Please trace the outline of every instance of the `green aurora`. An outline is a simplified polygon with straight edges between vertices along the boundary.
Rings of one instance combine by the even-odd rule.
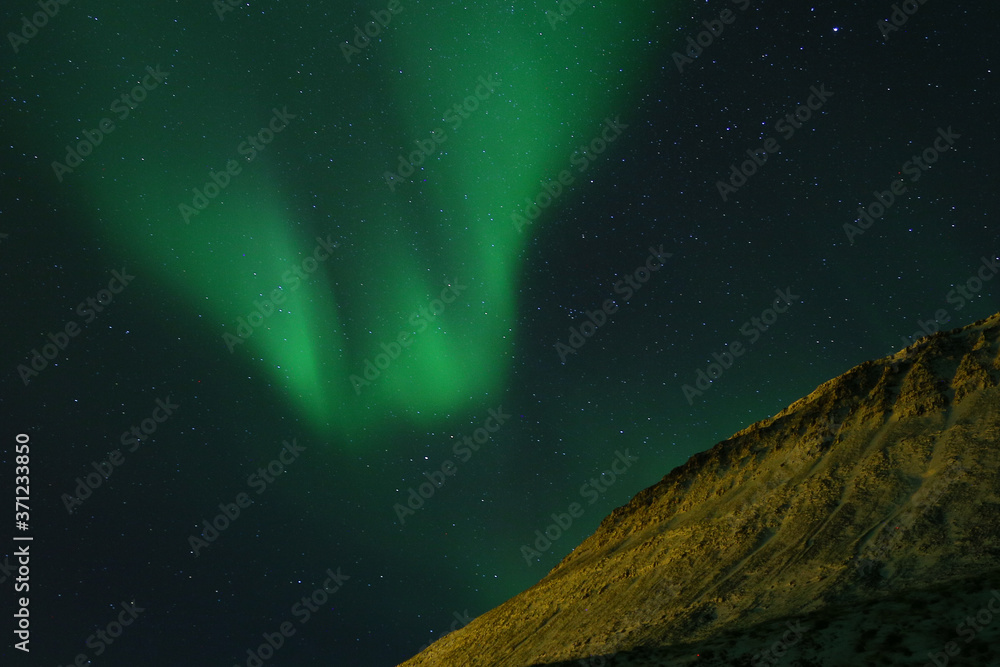
[[[433,422],[438,414],[478,404],[482,395],[501,391],[518,336],[515,323],[521,252],[537,227],[516,228],[512,221],[569,163],[575,150],[599,136],[605,121],[628,108],[648,64],[637,60],[635,42],[649,42],[640,8],[611,2],[580,7],[557,21],[542,11],[492,6],[433,8],[404,3],[373,41],[347,60],[340,46],[369,15],[363,11],[317,14],[300,9],[260,12],[239,7],[219,20],[207,2],[203,23],[183,25],[162,8],[134,7],[125,14],[86,16],[83,10],[66,9],[57,17],[62,33],[79,37],[59,42],[44,32],[23,49],[24,67],[37,58],[57,59],[52,50],[80,54],[79,40],[114,42],[114,52],[86,51],[78,70],[60,73],[40,88],[57,115],[36,126],[63,128],[36,140],[60,158],[106,117],[116,125],[79,167],[59,175],[104,239],[117,245],[136,273],[181,295],[209,341],[233,355],[233,363],[252,365],[323,436],[378,436],[378,416],[390,413],[417,422]],[[436,131],[445,138],[409,179],[388,184],[385,175]],[[279,287],[286,300],[252,334],[233,343],[240,319]],[[147,67],[160,67],[169,74],[122,118],[120,97],[141,81]],[[359,382],[367,366],[405,331],[409,344],[370,384]],[[410,319],[452,282],[468,287],[438,317]],[[339,246],[310,274],[290,279],[320,239],[329,238]],[[231,179],[202,210],[184,209],[229,162]],[[249,150],[245,142],[284,108],[289,118],[270,143]],[[134,61],[135,80],[122,81],[106,63],[120,56]],[[471,97],[484,80],[499,82],[482,100]],[[561,197],[572,198],[588,174],[578,174]],[[234,123],[236,110],[259,119],[259,123]],[[277,41],[293,24],[297,44]],[[588,167],[596,171],[613,146]],[[51,104],[69,93],[73,103]]]

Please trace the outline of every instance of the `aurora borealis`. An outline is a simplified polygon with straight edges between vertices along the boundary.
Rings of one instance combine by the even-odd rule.
[[[29,38],[7,39],[2,82],[5,95],[0,244],[6,298],[4,419],[11,450],[16,432],[31,434],[38,557],[37,652],[52,664],[69,664],[113,606],[132,601],[147,610],[93,664],[236,665],[338,566],[348,577],[266,664],[397,664],[460,618],[477,615],[533,584],[611,511],[689,457],[755,420],[767,417],[855,363],[889,353],[945,305],[945,296],[997,253],[992,145],[996,136],[991,61],[960,28],[977,10],[928,4],[887,37],[878,26],[893,10],[827,2],[792,10],[750,1],[477,3],[469,7],[413,0],[305,4],[214,2],[94,5],[63,3]],[[527,567],[519,548],[626,447],[641,459],[535,565]],[[843,232],[938,131],[951,126],[962,138],[859,237]],[[682,391],[783,288],[801,296],[696,401]],[[119,437],[168,395],[179,407],[70,515],[61,499],[120,446]],[[196,558],[187,543],[295,438],[306,450]],[[834,94],[737,189],[722,198],[716,184],[777,132],[775,124],[824,85]],[[992,282],[985,282],[948,315],[950,329],[999,310]],[[84,322],[73,309],[105,288],[113,270],[135,276],[94,318]],[[18,369],[72,321],[80,330],[26,381]],[[616,286],[646,265],[653,250],[670,259],[626,300]],[[17,2],[3,11],[5,31],[19,35],[40,5]],[[596,310],[608,316],[572,354],[561,349]],[[446,478],[416,511],[406,504],[409,490]],[[492,410],[511,414],[482,444],[474,439]]]
[[[604,58],[562,75],[558,67],[577,46],[568,36],[547,35],[533,48],[523,42],[523,30],[502,38],[487,26],[476,27],[485,48],[470,59],[463,44],[430,42],[440,16],[403,8],[385,28],[384,42],[339,60],[333,25],[314,37],[330,51],[281,49],[277,31],[267,37],[277,48],[265,57],[225,53],[227,45],[237,44],[275,20],[271,13],[223,12],[223,22],[180,20],[164,25],[156,9],[96,18],[98,23],[134,22],[156,32],[145,37],[162,46],[134,52],[167,73],[162,90],[151,90],[129,119],[123,119],[67,185],[108,213],[99,228],[133,263],[156,267],[150,277],[203,307],[205,316],[232,336],[237,318],[253,311],[253,301],[277,288],[290,291],[287,267],[312,246],[312,236],[329,234],[352,245],[308,282],[244,347],[318,433],[343,436],[374,425],[359,409],[346,378],[356,372],[354,359],[371,357],[408,322],[396,318],[426,304],[429,294],[451,275],[476,284],[472,302],[446,316],[441,328],[416,338],[393,374],[389,373],[366,395],[369,409],[401,411],[417,422],[425,412],[463,406],[469,394],[496,391],[504,379],[502,359],[511,355],[518,257],[528,239],[504,222],[520,201],[531,198],[576,134],[590,134],[589,120],[613,112],[616,99],[589,78],[610,75],[612,63]],[[106,82],[117,94],[124,67],[102,74],[100,52],[92,54],[78,85],[81,98]],[[391,189],[376,188],[377,182],[434,137],[439,146],[410,181],[393,174]],[[382,95],[382,108],[347,110],[344,91],[393,90],[391,106]],[[391,242],[409,233],[426,235],[435,255],[433,268],[407,245]],[[305,147],[320,168],[309,175],[287,161],[290,153]],[[100,126],[102,110],[97,98],[78,101]],[[416,220],[434,209],[445,214],[430,231]],[[610,7],[579,18],[580,26],[601,24]],[[135,220],[163,221],[151,237]],[[487,18],[455,16],[457,30]],[[392,72],[390,62],[422,74],[415,78]],[[406,23],[407,38],[389,42],[388,34]],[[337,288],[346,278],[366,286],[363,291]],[[64,79],[48,89],[57,96],[73,83]],[[81,127],[74,117],[57,143]],[[462,67],[440,66],[462,53]],[[367,11],[342,17],[350,22],[368,18]],[[344,307],[356,314],[347,325],[341,320]],[[245,123],[234,120],[234,109],[246,110]],[[295,36],[300,43],[311,41],[304,27]],[[506,58],[516,42],[522,59]],[[561,89],[574,103],[556,103]],[[626,26],[637,30],[642,22],[635,15]],[[243,59],[255,66],[250,72],[238,69]],[[545,108],[530,102],[545,92]],[[538,147],[550,142],[559,150],[541,151]],[[458,334],[464,339],[460,347],[448,343]],[[629,77],[616,73],[624,92]],[[138,198],[141,207],[118,208]],[[261,77],[275,77],[263,90]],[[367,148],[376,140],[385,150]],[[502,73],[491,67],[505,61]]]

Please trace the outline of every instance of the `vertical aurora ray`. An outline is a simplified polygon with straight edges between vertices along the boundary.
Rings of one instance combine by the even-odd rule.
[[[637,58],[635,44],[652,40],[649,9],[609,1],[581,7],[552,29],[542,8],[428,6],[404,3],[404,10],[360,56],[347,65],[338,46],[366,12],[335,15],[324,25],[307,11],[283,8],[261,15],[230,13],[223,24],[210,13],[202,24],[178,27],[164,9],[124,8],[105,24],[66,10],[58,27],[76,36],[45,56],[39,46],[25,58],[82,58],[81,68],[42,88],[50,103],[75,86],[90,91],[54,108],[65,109],[48,124],[64,131],[37,139],[56,159],[69,139],[107,115],[107,103],[133,83],[99,71],[105,59],[85,46],[127,25],[136,77],[146,65],[161,63],[171,74],[63,184],[92,219],[96,233],[116,246],[138,271],[182,296],[214,335],[205,343],[219,346],[235,367],[257,366],[317,431],[329,436],[380,432],[380,416],[390,412],[426,424],[502,390],[518,334],[514,325],[521,252],[545,216],[520,233],[510,219],[568,164],[572,151],[597,136],[607,115],[630,123],[629,102],[648,64]],[[408,181],[389,191],[383,173],[439,126],[449,137]],[[228,356],[223,338],[264,297],[280,286],[288,295],[285,303]],[[184,223],[177,208],[235,157],[243,169],[208,207]],[[297,116],[252,162],[238,157],[235,147],[285,105]],[[351,380],[404,330],[413,335],[412,345],[357,396]],[[447,109],[473,93],[479,77],[493,74],[501,83],[455,131],[443,118]],[[430,304],[450,280],[468,287],[426,330],[416,333],[409,314]],[[340,246],[309,278],[293,288],[285,276],[328,234]],[[312,50],[274,41],[292,25]],[[577,195],[590,174],[578,175],[553,209]],[[248,38],[276,45],[264,55]],[[619,159],[613,145],[601,160]]]

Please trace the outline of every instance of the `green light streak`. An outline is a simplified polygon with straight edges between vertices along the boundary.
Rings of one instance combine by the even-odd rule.
[[[597,135],[605,118],[627,111],[644,67],[661,66],[637,61],[635,42],[653,39],[649,10],[618,2],[579,7],[553,30],[541,9],[443,7],[424,15],[408,3],[383,34],[348,65],[334,42],[349,38],[358,17],[346,17],[337,26],[317,26],[315,17],[278,16],[274,30],[305,23],[299,47],[282,49],[256,71],[246,55],[228,56],[213,37],[268,30],[260,18],[234,11],[222,22],[187,27],[162,37],[166,18],[139,8],[115,20],[130,27],[136,77],[157,60],[171,74],[62,185],[75,191],[101,237],[119,245],[122,257],[190,304],[190,311],[173,317],[200,317],[225,355],[224,333],[235,333],[236,321],[280,285],[288,300],[232,352],[232,362],[265,373],[315,430],[325,436],[378,437],[386,414],[403,415],[413,423],[430,423],[503,390],[516,341],[516,296],[521,253],[533,234],[515,230],[509,217],[568,165],[571,152]],[[107,114],[107,103],[135,83],[85,67],[65,78],[86,77],[89,100],[73,99],[52,123],[62,131],[37,143],[51,147],[51,159],[61,159],[65,143]],[[449,137],[413,177],[390,193],[381,175],[439,126]],[[184,224],[177,208],[234,158],[243,169],[205,209]],[[413,344],[357,396],[349,380],[402,331],[414,333]],[[296,116],[252,162],[238,156],[236,147],[284,105]],[[446,280],[469,286],[426,330],[416,334],[408,316],[437,297]],[[294,291],[283,276],[329,233],[341,246]],[[501,83],[455,131],[444,119],[447,110],[475,91],[478,77],[494,74]],[[81,12],[61,14],[59,30],[93,30]],[[79,53],[79,43],[50,49],[47,58]],[[579,177],[553,209],[585,187]],[[74,84],[64,79],[47,91],[53,98]],[[41,39],[24,58],[42,57]],[[170,49],[143,46],[155,36]],[[306,44],[322,44],[323,55],[312,55]]]

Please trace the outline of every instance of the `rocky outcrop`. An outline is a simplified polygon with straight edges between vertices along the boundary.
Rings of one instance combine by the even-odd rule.
[[[770,419],[756,423],[690,459],[606,517],[597,530],[536,585],[442,639],[403,665],[537,665],[614,656],[622,664],[685,664],[707,648],[699,664],[762,663],[761,652],[790,620],[855,628],[859,638],[884,605],[911,598],[924,600],[928,609],[936,604],[935,589],[950,582],[993,582],[1000,563],[1000,314],[961,329],[935,334],[885,359],[866,362],[827,382]],[[839,644],[829,646],[826,658],[817,647],[821,632],[797,645],[805,664],[868,664]],[[904,654],[916,638],[905,636],[892,645]],[[895,664],[925,664],[929,657],[915,652],[910,661]],[[856,649],[869,652],[874,634]],[[947,625],[948,613],[934,616]],[[762,644],[747,640],[760,634]]]

